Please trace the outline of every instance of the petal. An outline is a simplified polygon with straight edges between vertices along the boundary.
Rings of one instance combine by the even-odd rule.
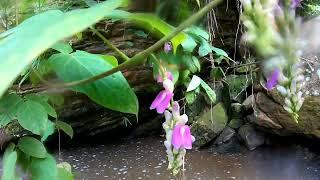
[[[183,136],[182,140],[183,138],[183,147],[186,149],[192,149],[192,139],[190,130],[189,126],[185,125],[183,127],[184,130],[182,131],[184,132]]]
[[[161,114],[169,107],[171,98],[172,98],[174,94],[172,92],[164,90],[166,91],[164,91],[165,93],[165,98],[160,102],[156,108],[158,113]]]
[[[157,108],[160,103],[165,99],[166,95],[165,90],[160,91],[159,93],[155,99],[152,103],[150,107],[151,110]]]
[[[157,81],[158,83],[162,83],[163,81],[163,79],[161,75],[159,73],[157,76]]]
[[[176,125],[174,128],[172,137],[172,141],[171,141],[173,146],[174,146],[175,149],[179,149],[182,145],[183,144],[181,135],[180,130],[182,126],[183,125]]]

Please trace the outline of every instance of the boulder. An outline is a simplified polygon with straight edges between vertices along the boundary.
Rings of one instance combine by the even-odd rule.
[[[281,96],[278,96],[276,92],[272,91],[267,93],[261,92],[256,93],[256,106],[257,104],[256,114],[253,121],[256,125],[265,127],[267,131],[273,133],[278,134],[283,136],[294,135],[294,134],[314,138],[320,138],[320,123],[319,119],[320,115],[320,96],[312,96],[306,97],[304,102],[299,112],[299,116],[298,123],[296,123],[292,120],[290,115],[282,106],[283,101]]]
[[[230,127],[234,129],[238,129],[243,125],[244,121],[243,119],[239,118],[234,118],[236,119],[231,119],[228,125]]]
[[[214,144],[216,145],[220,145],[228,141],[236,134],[235,130],[229,127],[226,127],[218,137],[215,141]]]
[[[244,100],[242,104],[243,107],[245,111],[247,111],[253,108],[254,102],[255,102],[255,98],[253,94],[251,95]]]
[[[200,147],[205,145],[210,142],[219,135],[226,126],[228,119],[227,115],[224,108],[223,107],[222,103],[219,103],[212,108],[213,109],[207,108],[199,115],[199,116],[196,121],[193,122],[191,128],[192,134],[195,136],[196,140],[193,144],[197,147]]]
[[[251,124],[246,124],[241,127],[240,128],[238,132],[242,140],[246,146],[249,150],[253,150],[257,148],[259,146],[263,145],[265,141],[265,137],[264,133],[261,132],[256,130]]]

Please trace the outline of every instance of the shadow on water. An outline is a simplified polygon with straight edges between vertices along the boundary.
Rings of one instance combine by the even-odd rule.
[[[262,180],[316,180],[320,179],[320,154],[309,151],[309,147],[302,146],[289,143],[274,143],[271,145],[256,149],[255,151],[247,151],[239,153],[223,154],[213,153],[206,149],[188,151],[186,158],[186,171],[181,175],[177,177],[173,177],[167,169],[167,163],[165,151],[162,138],[151,137],[147,138],[128,140],[105,145],[86,145],[67,147],[63,149],[60,154],[59,160],[70,162],[76,175],[76,179],[88,179],[92,180],[113,179],[127,179],[131,180],[142,179],[160,180],[175,179],[197,180],[198,179],[204,180],[219,179]]]

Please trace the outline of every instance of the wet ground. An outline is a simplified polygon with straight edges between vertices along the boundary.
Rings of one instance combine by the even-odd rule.
[[[125,179],[130,180],[144,179],[157,180],[180,179],[190,180],[195,179],[207,180],[220,179],[261,180],[316,180],[320,179],[320,157],[302,147],[292,146],[263,147],[254,151],[234,154],[219,154],[210,152],[205,149],[188,151],[186,158],[186,171],[178,177],[173,177],[167,169],[167,162],[165,153],[165,149],[161,138],[144,138],[108,145],[97,145],[95,146],[85,145],[72,148],[63,149],[60,154],[60,161],[68,161],[72,166],[77,179],[100,180],[106,179],[115,180]]]

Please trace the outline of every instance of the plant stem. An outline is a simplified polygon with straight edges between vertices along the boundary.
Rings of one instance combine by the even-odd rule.
[[[59,88],[65,88],[82,85],[85,84],[90,83],[108,76],[125,69],[128,69],[137,65],[139,65],[143,64],[148,56],[153,52],[162,47],[165,43],[169,41],[185,29],[195,23],[201,18],[208,13],[211,9],[219,4],[222,0],[214,0],[209,3],[196,13],[190,17],[185,21],[179,25],[176,29],[166,36],[162,38],[153,45],[151,46],[147,49],[137,54],[129,60],[117,66],[112,69],[92,77],[85,79],[68,83],[50,85],[50,87]]]
[[[101,39],[102,39],[107,46],[112,50],[118,54],[125,62],[130,60],[131,59],[127,56],[120,50],[116,47],[108,40],[98,31],[92,27],[89,28],[94,32],[92,33],[94,33]]]

